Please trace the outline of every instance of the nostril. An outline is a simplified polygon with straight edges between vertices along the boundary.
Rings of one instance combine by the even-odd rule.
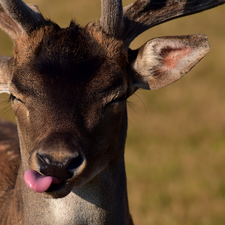
[[[41,162],[45,164],[50,164],[50,162],[48,158],[44,155],[43,156],[38,153],[37,152],[37,156],[40,161]]]
[[[37,154],[37,160],[39,165],[42,170],[47,168],[50,163],[49,159],[44,155],[43,156],[38,153]]]
[[[82,156],[80,155],[77,156],[71,160],[70,161],[70,162],[67,168],[67,171],[71,173],[74,173],[75,170],[82,165],[83,161],[84,161]]]
[[[44,175],[46,176],[50,176],[55,177],[61,180],[65,180],[70,179],[76,174],[76,170],[81,166],[84,161],[84,160],[81,154],[78,153],[74,155],[76,156],[64,158],[64,160],[58,160],[47,154],[43,154],[37,153],[36,158],[37,156],[37,162],[39,166],[39,172]]]

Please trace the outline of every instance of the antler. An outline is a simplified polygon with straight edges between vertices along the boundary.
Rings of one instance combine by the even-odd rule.
[[[48,21],[46,21],[36,6],[32,5],[30,7],[20,0],[0,0],[0,25],[2,29],[6,32],[13,38],[16,38],[14,37],[22,34],[20,33],[28,33],[33,30],[37,27],[43,26],[48,24]]]
[[[123,31],[123,9],[122,0],[101,0],[102,7],[101,8],[101,14],[100,25],[105,32],[109,35],[117,38],[121,38],[120,37]]]
[[[181,17],[192,14],[212,8],[220,5],[225,3],[225,0],[166,0],[139,0],[126,7],[125,7],[123,11],[124,19],[123,18],[125,29],[124,28],[123,38],[125,47],[128,48],[131,42],[139,35],[146,30],[154,26],[162,23],[166,21],[171,20],[178,17]]]

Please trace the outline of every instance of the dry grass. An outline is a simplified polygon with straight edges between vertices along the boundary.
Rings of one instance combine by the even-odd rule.
[[[142,35],[134,41],[131,48],[137,48],[150,38],[157,36],[177,35],[197,33],[204,33],[208,35],[212,49],[202,62],[180,81],[161,90],[152,92],[138,91],[136,95],[129,99],[129,128],[126,149],[126,159],[130,207],[135,223],[141,225],[220,225],[225,224],[225,116],[225,78],[224,74],[225,68],[225,39],[224,20],[225,6],[196,15],[172,21],[154,28]],[[67,1],[51,0],[47,1],[41,0],[32,0],[39,5],[44,15],[58,22],[63,26],[68,25],[71,18],[75,18],[83,25],[92,20],[96,20],[100,14],[100,0]],[[11,43],[4,34],[0,43],[1,54],[11,55]],[[13,116],[9,113],[0,116],[11,120]],[[125,5],[133,1],[125,1]]]

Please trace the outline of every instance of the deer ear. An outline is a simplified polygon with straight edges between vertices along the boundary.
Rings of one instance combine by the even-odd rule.
[[[39,26],[43,26],[48,24],[48,21],[45,20],[41,14],[37,6],[35,5],[28,5],[22,1],[18,1],[9,0],[5,1],[1,1],[0,8],[0,28],[5,32],[14,40],[18,38],[18,37],[30,32]]]
[[[9,71],[8,66],[10,58],[8,57],[6,57],[0,56],[0,94],[3,93],[9,93],[9,81],[10,83],[9,75]]]
[[[9,16],[3,8],[1,4],[0,7],[0,28],[5,32],[13,39],[15,39],[17,35],[21,34],[22,30],[21,32],[21,27]]]
[[[208,52],[210,47],[206,35],[190,35],[188,36],[182,36],[168,37],[156,38],[149,41],[145,44],[139,49],[134,51],[129,52],[130,54],[131,75],[132,85],[131,89],[134,91],[139,88],[146,89],[155,90],[163,87],[169,84],[174,82],[182,77],[186,73],[192,69]]]

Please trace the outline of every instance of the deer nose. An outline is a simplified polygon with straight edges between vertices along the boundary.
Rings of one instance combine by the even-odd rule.
[[[65,158],[63,161],[58,161],[54,159],[51,155],[45,154],[36,153],[37,161],[37,162],[39,166],[40,173],[41,173],[46,176],[51,176],[57,178],[61,180],[67,180],[72,178],[76,175],[76,171],[77,172],[84,161],[82,155],[78,152],[72,157]]]

